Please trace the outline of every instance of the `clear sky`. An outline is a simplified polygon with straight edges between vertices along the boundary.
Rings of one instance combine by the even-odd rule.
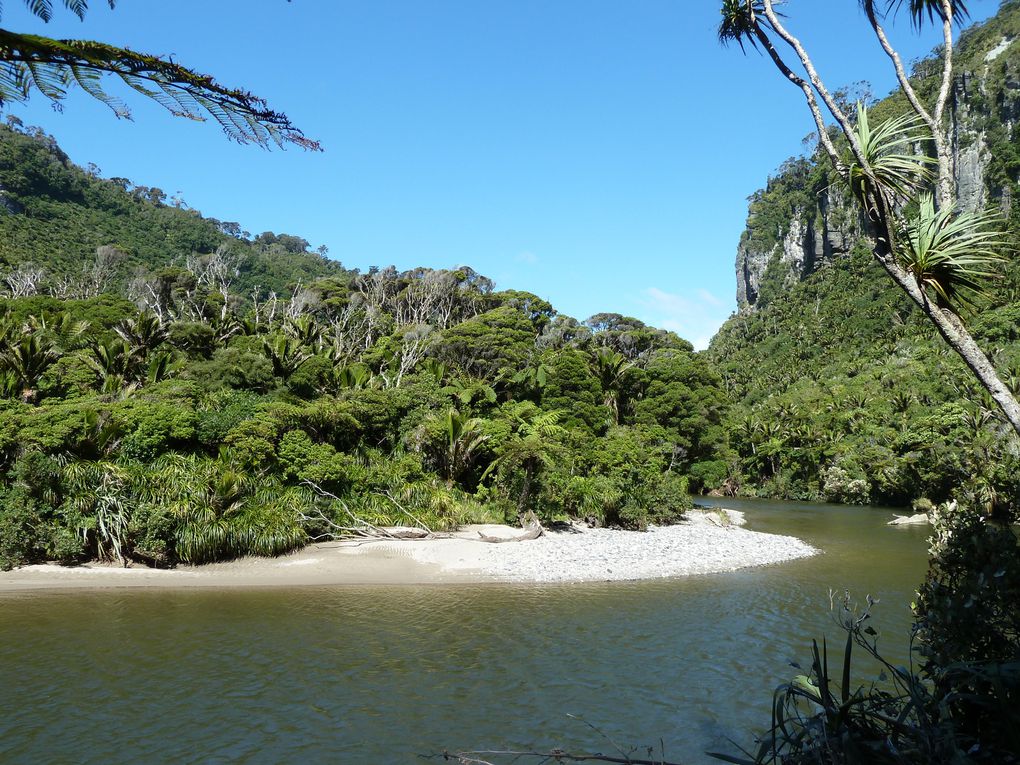
[[[551,301],[559,311],[582,319],[599,311],[621,312],[678,332],[701,348],[735,307],[734,251],[746,217],[746,200],[785,158],[803,151],[802,140],[813,128],[800,95],[761,55],[717,44],[718,0],[279,0],[119,0],[115,12],[95,0],[84,24],[62,8],[48,26],[30,16],[20,0],[6,0],[3,27],[53,36],[97,39],[163,55],[264,97],[326,148],[322,154],[243,147],[229,142],[216,126],[175,119],[137,97],[128,97],[135,121],[119,121],[103,106],[79,94],[58,114],[38,94],[28,107],[13,105],[9,111],[54,135],[76,163],[96,163],[104,174],[182,194],[190,206],[256,233],[269,230],[303,236],[349,268],[470,265],[505,288],[525,289]],[[829,84],[868,80],[877,95],[890,91],[895,79],[854,0],[790,0],[785,9],[790,27],[807,44]],[[923,54],[936,43],[931,32],[918,39],[904,19],[892,35],[908,60]],[[994,14],[999,0],[970,0],[974,19]]]

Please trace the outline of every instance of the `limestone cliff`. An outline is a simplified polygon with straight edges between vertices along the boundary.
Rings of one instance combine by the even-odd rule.
[[[1008,213],[1016,196],[1020,163],[1020,2],[1007,2],[997,17],[968,31],[961,42],[951,108],[952,133],[957,191],[961,206],[970,210],[992,204]],[[863,234],[856,210],[846,192],[832,183],[828,173],[811,159],[788,160],[768,185],[750,198],[748,222],[737,249],[736,267],[738,307],[742,311],[753,310],[789,286],[807,277],[821,266],[849,252]],[[924,61],[914,71],[924,74]]]

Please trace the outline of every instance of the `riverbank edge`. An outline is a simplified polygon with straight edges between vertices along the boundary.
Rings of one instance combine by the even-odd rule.
[[[512,537],[521,530],[493,525],[464,527],[447,538],[422,540],[351,540],[313,544],[279,558],[246,558],[220,563],[162,569],[94,563],[71,567],[41,563],[0,573],[0,594],[39,591],[85,590],[119,588],[166,589],[218,588],[225,589],[324,586],[500,584],[576,584],[615,581],[628,582],[713,574],[780,563],[811,556],[820,552],[798,538],[747,530],[743,513],[723,509],[695,512],[684,523],[637,532],[574,526],[564,531],[549,531],[535,540],[495,544],[482,541],[480,535]]]

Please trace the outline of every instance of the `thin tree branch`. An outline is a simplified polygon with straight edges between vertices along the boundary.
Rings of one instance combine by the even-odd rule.
[[[954,204],[953,196],[952,159],[947,143],[943,135],[943,126],[945,110],[950,95],[953,77],[953,42],[952,35],[953,9],[951,0],[940,0],[943,13],[943,72],[941,84],[933,115],[934,123],[933,131],[935,138],[939,164],[939,179],[938,186],[940,207],[947,208]]]
[[[842,165],[838,152],[829,135],[825,121],[810,84],[792,70],[784,61],[762,28],[755,24],[755,34],[763,48],[783,75],[803,93],[815,122],[820,141],[830,159],[838,171]]]
[[[321,496],[334,500],[344,511],[347,516],[358,526],[363,526],[372,530],[376,536],[391,539],[400,539],[383,529],[372,524],[360,518],[353,513],[345,502],[334,494],[323,489],[315,483],[305,478],[301,483],[308,486]],[[333,523],[327,519],[323,518],[328,523]],[[334,524],[337,528],[345,528]]]
[[[427,525],[411,513],[404,507],[387,491],[382,493],[376,492],[379,496],[383,496],[387,499],[402,512],[406,515],[420,527],[431,535],[435,532]]]
[[[841,128],[857,161],[865,172],[870,175],[872,171],[860,145],[854,133],[852,124],[827,89],[816,71],[813,63],[800,41],[789,32],[782,24],[773,7],[774,0],[763,0],[764,11],[771,27],[796,53],[807,73],[811,84]]]
[[[915,112],[928,126],[934,133],[936,129],[936,123],[930,112],[922,104],[907,75],[898,52],[893,48],[886,35],[884,29],[878,19],[873,6],[869,3],[865,3],[865,12],[872,27],[883,49],[892,61],[899,84],[904,93]]]

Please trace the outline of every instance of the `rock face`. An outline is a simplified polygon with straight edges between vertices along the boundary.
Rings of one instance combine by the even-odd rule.
[[[1,184],[0,186],[0,215],[9,213],[12,214],[17,214],[21,212],[21,208],[9,195],[5,190]]]
[[[757,247],[752,244],[754,237],[744,236],[738,246],[736,265],[738,304],[741,310],[753,309],[759,298],[763,279],[770,266],[777,269],[784,285],[790,285],[814,272],[820,265],[848,252],[856,238],[860,236],[861,228],[851,199],[839,189],[831,187],[819,191],[817,205],[812,209],[796,208],[780,241],[770,248]],[[749,229],[755,224],[749,220]]]
[[[996,161],[1004,146],[1020,140],[1020,39],[1000,38],[978,59],[972,70],[958,73],[952,97],[951,132],[958,200],[963,209],[973,210],[993,204],[1007,212],[1018,190],[1019,167]],[[775,226],[774,219],[763,225],[755,213],[755,205],[780,203],[771,187],[754,197],[746,228],[736,252],[737,302],[740,312],[754,310],[761,302],[763,285],[789,286],[807,277],[823,265],[848,253],[864,233],[856,206],[845,191],[825,180],[817,183],[801,198],[813,201],[795,205],[778,234],[758,230],[761,225]]]

